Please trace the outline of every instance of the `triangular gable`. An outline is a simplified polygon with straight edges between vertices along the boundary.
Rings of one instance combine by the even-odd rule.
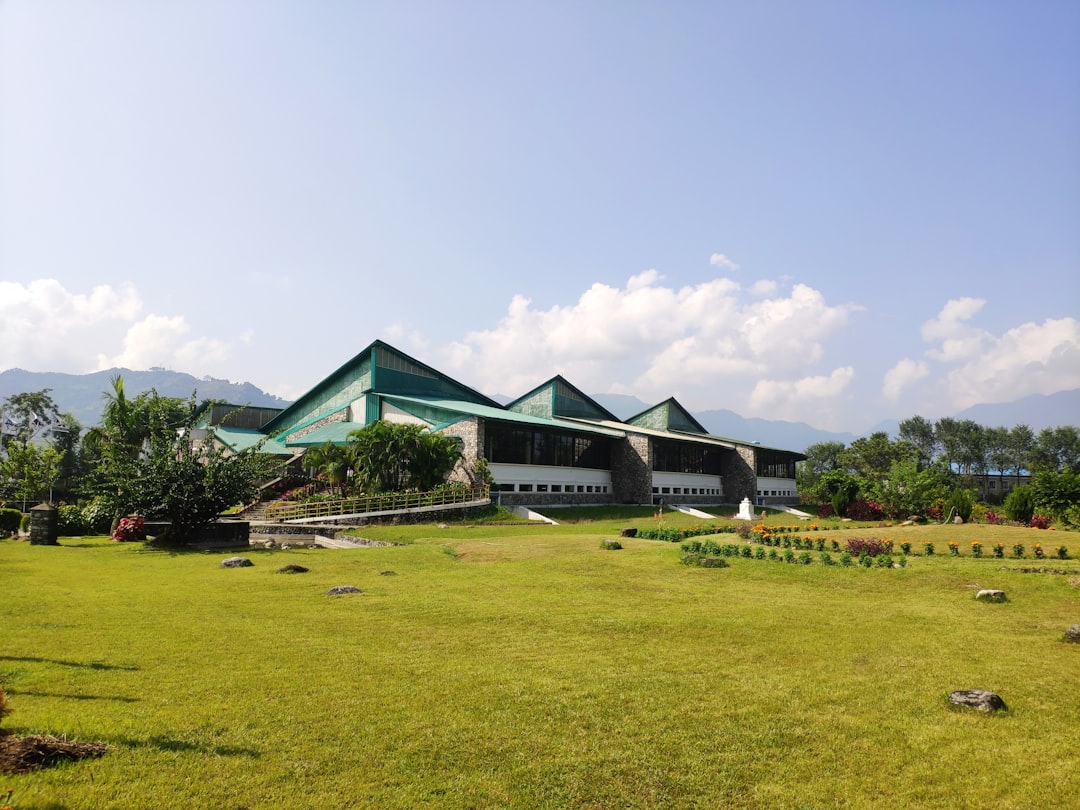
[[[377,340],[320,382],[264,427],[267,432],[287,430],[303,423],[310,423],[339,410],[369,393],[436,397],[462,400],[498,407],[498,403],[407,355],[382,341]]]
[[[524,414],[547,419],[568,418],[604,421],[619,421],[615,416],[566,380],[561,375],[557,375],[521,397],[507,405],[505,409]]]
[[[626,424],[647,428],[654,430],[671,431],[708,435],[708,431],[684,408],[673,397],[627,420]]]

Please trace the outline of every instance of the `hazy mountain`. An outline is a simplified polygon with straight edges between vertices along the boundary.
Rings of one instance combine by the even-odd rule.
[[[20,369],[10,369],[0,373],[0,401],[13,394],[35,392],[48,388],[61,413],[70,413],[85,427],[96,425],[100,419],[103,407],[103,394],[112,389],[111,379],[118,374],[123,377],[125,394],[130,398],[154,388],[161,396],[188,398],[194,393],[199,401],[210,399],[222,400],[235,404],[283,408],[291,403],[263,391],[250,383],[238,383],[207,377],[200,379],[188,374],[161,369],[138,371],[120,368],[80,375],[45,372],[31,372]]]

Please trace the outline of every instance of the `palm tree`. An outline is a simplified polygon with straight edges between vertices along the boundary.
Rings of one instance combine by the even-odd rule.
[[[350,469],[348,454],[343,447],[328,442],[322,446],[309,449],[304,456],[305,465],[316,471],[319,476],[326,480],[332,492],[336,489],[343,498]]]

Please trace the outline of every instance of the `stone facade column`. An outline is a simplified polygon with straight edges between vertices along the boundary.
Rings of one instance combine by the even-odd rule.
[[[749,498],[752,503],[756,503],[757,491],[756,460],[756,454],[753,448],[745,446],[737,446],[734,452],[726,455],[724,461],[724,490],[725,500],[731,503],[739,503],[744,498]]]
[[[614,502],[619,503],[650,504],[652,499],[651,445],[648,436],[628,434],[625,439],[615,441],[612,447],[611,470],[613,498]]]

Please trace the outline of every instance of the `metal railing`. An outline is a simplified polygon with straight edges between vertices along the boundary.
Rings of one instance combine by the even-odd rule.
[[[446,506],[490,500],[490,487],[454,488],[422,492],[393,493],[336,500],[318,501],[304,503],[281,501],[271,503],[263,513],[266,520],[279,522],[365,513],[397,511],[425,507]]]

